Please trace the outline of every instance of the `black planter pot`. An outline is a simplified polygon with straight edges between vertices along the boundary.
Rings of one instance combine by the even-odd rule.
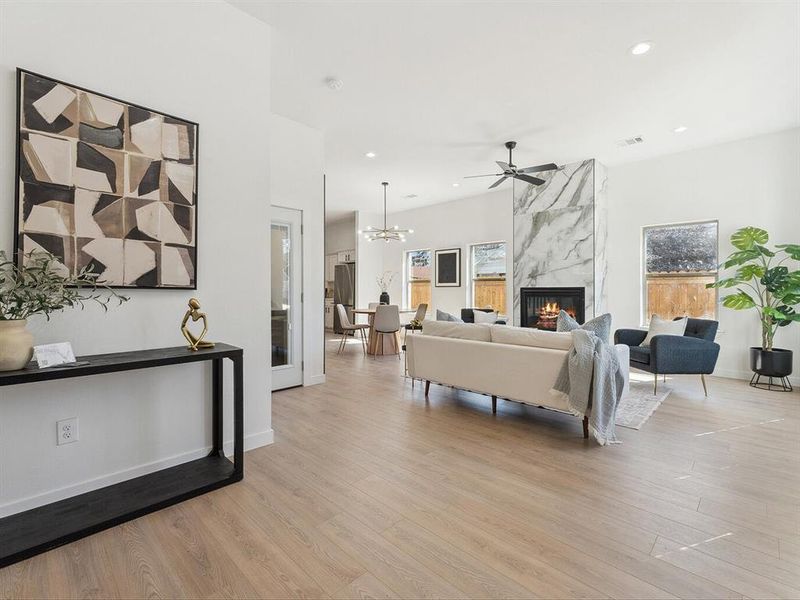
[[[792,387],[787,377],[792,374],[793,366],[793,350],[774,348],[770,350],[765,350],[760,347],[750,347],[750,367],[754,374],[750,381],[751,386],[769,390],[792,391]],[[768,383],[761,382],[761,376],[768,378]],[[772,383],[775,378],[779,379],[779,383]]]
[[[379,301],[381,304],[388,305],[390,302],[390,297],[388,293],[384,291],[380,294]]]

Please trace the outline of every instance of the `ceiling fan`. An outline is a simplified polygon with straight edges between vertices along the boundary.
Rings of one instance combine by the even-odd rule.
[[[502,169],[502,173],[483,175],[467,176],[464,178],[491,177],[501,177],[488,188],[490,189],[495,188],[509,178],[517,179],[535,185],[545,184],[545,180],[527,174],[554,170],[559,167],[553,163],[544,164],[520,169],[513,163],[512,156],[512,152],[516,145],[516,141],[509,141],[504,144],[509,153],[508,162],[496,161],[496,164]]]

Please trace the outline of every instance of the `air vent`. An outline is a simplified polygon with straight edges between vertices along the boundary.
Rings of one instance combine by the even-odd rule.
[[[619,146],[622,147],[640,144],[644,141],[642,136],[636,136],[634,137],[620,140],[615,143]]]
[[[418,197],[418,195],[416,194],[409,194],[402,197],[408,199],[413,199]]]

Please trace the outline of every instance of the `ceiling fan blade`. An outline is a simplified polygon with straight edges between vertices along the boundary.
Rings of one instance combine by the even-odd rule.
[[[555,164],[551,163],[533,166],[518,170],[521,173],[534,173],[553,170],[555,170],[559,167]]]
[[[534,185],[540,185],[546,182],[544,180],[536,177],[532,177],[527,175],[521,174],[515,174],[514,178],[530,183]]]
[[[501,173],[497,174],[478,175],[470,176],[466,176],[463,178],[473,178],[488,177],[490,176],[495,177],[499,177],[504,175],[504,173]]]
[[[496,161],[496,164],[505,172],[512,171],[511,166],[507,163],[499,161]]]
[[[488,188],[488,189],[492,189],[496,187],[505,181],[508,177],[504,176],[503,176]]]

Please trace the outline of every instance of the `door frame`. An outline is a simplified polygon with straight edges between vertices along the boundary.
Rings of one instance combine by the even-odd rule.
[[[303,341],[304,333],[304,274],[303,269],[304,247],[303,225],[304,211],[296,208],[272,205],[270,220],[270,237],[272,224],[288,225],[290,229],[290,239],[294,242],[290,256],[290,293],[292,300],[289,314],[291,358],[289,365],[271,366],[272,379],[271,390],[276,391],[304,385],[304,377],[305,347]],[[285,373],[298,368],[299,377],[280,377],[280,373]],[[299,244],[298,253],[294,257],[294,247]],[[272,274],[270,269],[270,286]]]

